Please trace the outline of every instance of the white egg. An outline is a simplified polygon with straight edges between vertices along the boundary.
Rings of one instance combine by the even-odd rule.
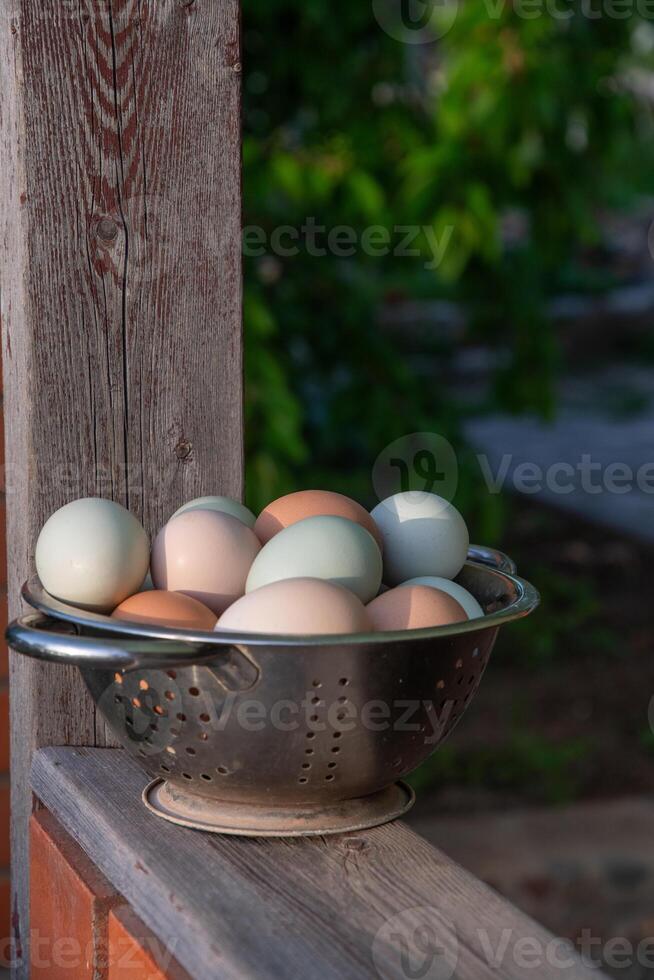
[[[425,576],[414,578],[406,582],[401,583],[401,587],[405,586],[422,585],[437,589],[448,594],[460,604],[470,619],[482,618],[485,614],[476,598],[460,584],[441,577]]]
[[[205,496],[188,502],[178,509],[172,516],[175,517],[185,512],[193,510],[213,510],[225,513],[235,517],[240,520],[247,526],[252,528],[254,526],[256,519],[255,515],[246,507],[241,503],[231,498],[223,496]]]
[[[466,524],[460,514],[452,504],[437,495],[421,492],[411,491],[396,494],[377,505],[371,513],[381,533],[384,543],[384,581],[391,585],[398,585],[414,577],[433,576],[452,579],[459,573],[466,559],[469,543],[469,536]]]
[[[54,513],[45,524],[38,538],[35,555],[36,568],[43,587],[52,595],[62,601],[94,611],[111,611],[125,599],[140,590],[147,572],[150,555],[147,535],[139,521],[122,506],[112,501],[99,498],[85,498],[71,502]]]
[[[365,603],[378,594],[382,575],[382,560],[379,547],[370,533],[359,524],[339,516],[314,516],[299,521],[278,532],[262,549],[254,560],[247,579],[246,594],[270,583],[293,578],[309,578],[326,580],[349,589]]]

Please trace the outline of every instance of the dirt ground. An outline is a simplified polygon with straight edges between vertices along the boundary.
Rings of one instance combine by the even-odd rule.
[[[502,547],[518,561],[519,571],[543,591],[543,606],[528,622],[507,628],[500,637],[478,695],[451,738],[413,780],[441,811],[467,811],[500,807],[564,803],[654,792],[654,735],[648,716],[654,691],[654,549],[537,505],[517,501]]]

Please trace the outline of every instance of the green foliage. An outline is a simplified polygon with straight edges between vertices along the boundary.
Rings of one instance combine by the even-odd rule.
[[[571,20],[519,17],[514,3],[460,3],[454,26],[435,46],[406,46],[389,37],[376,22],[371,3],[335,7],[328,0],[244,0],[245,88],[244,139],[245,225],[262,229],[267,243],[283,225],[298,230],[313,224],[352,229],[357,241],[370,226],[418,225],[448,243],[438,268],[428,268],[432,255],[426,233],[416,240],[422,256],[370,255],[357,246],[352,254],[323,254],[324,234],[309,244],[304,232],[295,255],[268,247],[247,250],[246,259],[247,430],[248,500],[255,507],[293,487],[320,483],[370,498],[370,468],[379,451],[396,436],[419,430],[437,431],[458,443],[459,408],[425,367],[417,375],[403,336],[381,329],[379,311],[393,301],[415,297],[455,299],[469,309],[474,334],[511,355],[495,378],[495,402],[505,408],[553,413],[552,380],[558,364],[557,343],[545,313],[547,297],[567,275],[580,247],[597,239],[594,216],[599,205],[629,200],[651,161],[648,124],[616,77],[637,60],[633,39],[643,24],[638,17],[589,19],[578,11]],[[461,494],[489,541],[501,514],[464,475]],[[440,353],[445,339],[435,336],[427,341]]]
[[[545,804],[567,804],[577,797],[580,784],[580,770],[590,751],[588,743],[580,739],[570,742],[555,744],[528,730],[516,730],[506,743],[480,746],[466,750],[447,743],[408,778],[416,792],[431,786],[457,785],[461,787],[470,786],[484,786],[488,789],[508,793],[518,793],[531,802]]]

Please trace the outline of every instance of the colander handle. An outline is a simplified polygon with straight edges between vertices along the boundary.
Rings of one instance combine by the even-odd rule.
[[[514,576],[517,572],[517,567],[515,563],[511,558],[501,551],[483,546],[474,545],[470,545],[468,553],[468,559],[479,564],[483,564]]]
[[[121,670],[144,667],[162,669],[211,663],[215,664],[229,657],[233,649],[229,644],[218,650],[215,643],[205,644],[163,639],[151,639],[141,640],[129,637],[111,638],[82,635],[71,632],[62,632],[62,623],[39,613],[32,613],[12,622],[7,629],[6,636],[10,647],[20,654],[44,661],[89,668]]]

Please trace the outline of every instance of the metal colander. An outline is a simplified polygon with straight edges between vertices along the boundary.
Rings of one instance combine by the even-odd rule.
[[[532,586],[515,576],[513,563],[500,553],[473,547],[458,581],[474,594],[486,612],[483,619],[429,630],[336,637],[273,637],[194,632],[124,623],[69,607],[50,597],[35,579],[24,587],[24,598],[39,611],[11,624],[6,635],[15,651],[45,660],[78,665],[96,705],[123,746],[135,756],[154,779],[143,796],[152,811],[178,823],[220,832],[259,835],[292,835],[349,831],[385,822],[405,812],[413,802],[412,792],[399,781],[428,757],[455,726],[477,690],[501,625],[530,613],[539,599]]]

